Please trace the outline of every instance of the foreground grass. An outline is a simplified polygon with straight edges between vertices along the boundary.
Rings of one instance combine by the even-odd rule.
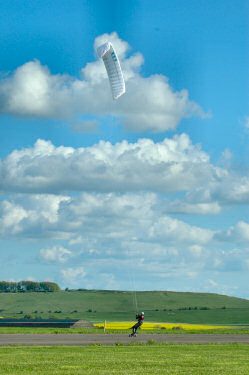
[[[136,345],[122,346],[120,345],[108,347],[97,346],[79,347],[8,347],[0,348],[0,353],[1,375],[13,374],[18,375],[20,374],[25,375],[39,374],[54,375],[58,374],[62,375],[95,374],[93,375],[114,374],[170,374],[185,375],[216,374],[237,374],[244,375],[248,374],[249,368],[249,346],[241,344],[221,344],[198,345],[194,344],[190,345],[162,344],[160,345],[151,343],[151,345]]]

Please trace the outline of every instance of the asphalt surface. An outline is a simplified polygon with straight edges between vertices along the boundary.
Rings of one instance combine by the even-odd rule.
[[[96,344],[109,345],[114,345],[118,343],[123,344],[129,344],[134,342],[147,343],[150,339],[156,342],[175,343],[183,343],[187,344],[198,343],[240,343],[249,344],[249,335],[245,334],[244,335],[230,334],[138,334],[137,337],[130,337],[125,334],[0,334],[0,346],[18,345],[23,346],[57,346],[61,345],[68,346],[84,346]]]

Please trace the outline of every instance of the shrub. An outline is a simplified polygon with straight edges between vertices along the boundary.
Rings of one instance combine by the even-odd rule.
[[[24,319],[29,319],[30,320],[34,319],[34,316],[31,314],[26,314],[24,317]]]
[[[181,326],[176,326],[172,327],[172,330],[183,330],[183,327]]]
[[[49,317],[49,319],[53,320],[58,318],[54,315],[52,314],[50,314]]]
[[[154,345],[156,343],[153,339],[149,339],[151,340],[148,340],[147,344],[150,345]]]

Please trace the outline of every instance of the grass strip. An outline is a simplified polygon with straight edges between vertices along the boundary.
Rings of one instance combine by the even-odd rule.
[[[66,328],[32,327],[0,327],[0,335],[3,334],[97,334],[116,334],[129,334],[132,330],[123,329],[125,330],[115,329],[108,329],[105,333],[103,328]],[[148,334],[146,333],[154,334],[195,334],[249,334],[249,327],[234,327],[229,329],[220,329],[198,330],[189,330],[179,329],[175,330],[169,329],[161,329],[139,330],[138,333],[141,334]]]
[[[148,375],[146,374],[195,375],[224,374],[229,375],[236,374],[247,375],[249,368],[249,346],[241,344],[193,344],[189,345],[181,344],[156,344],[152,341],[146,345],[142,344],[122,345],[118,344],[110,347],[97,345],[85,347],[6,347],[0,348],[0,353],[1,375],[13,374],[18,375],[39,375],[43,374],[50,375],[79,375],[77,374],[91,375],[118,374],[122,375],[139,374]]]

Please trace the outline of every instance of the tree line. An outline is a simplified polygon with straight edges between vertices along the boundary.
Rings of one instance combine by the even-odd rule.
[[[58,284],[53,282],[45,282],[47,281],[42,282],[26,281],[14,282],[0,281],[0,293],[15,293],[36,292],[55,292],[60,290],[60,288]]]

